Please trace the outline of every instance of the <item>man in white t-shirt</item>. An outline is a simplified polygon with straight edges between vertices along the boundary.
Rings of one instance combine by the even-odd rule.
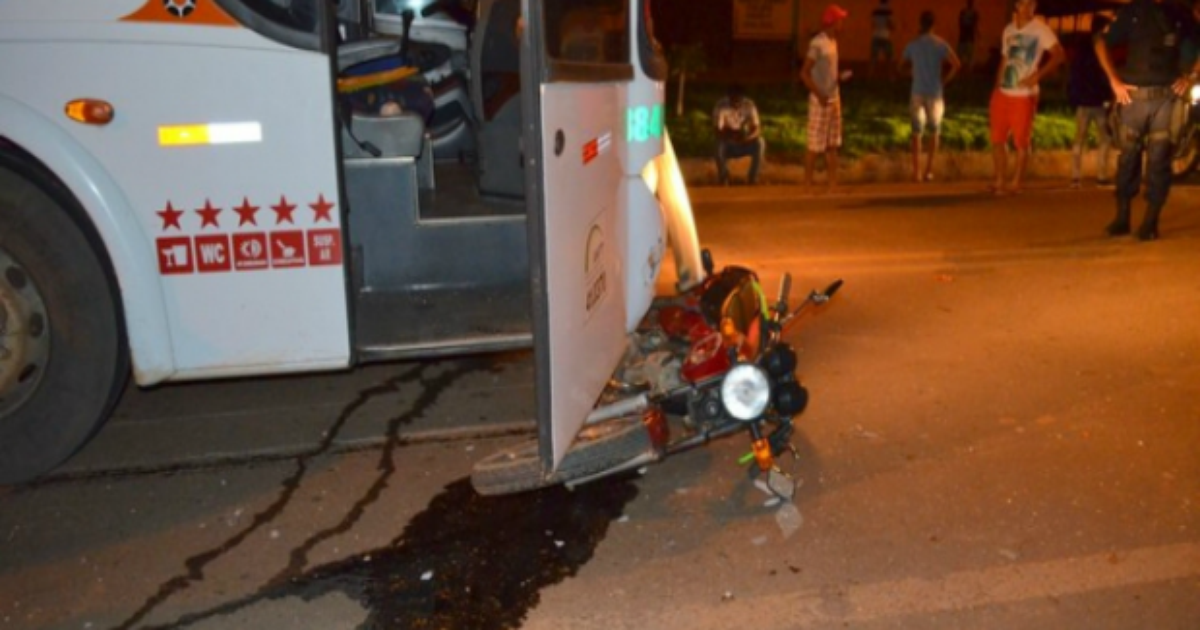
[[[1035,113],[1037,108],[1040,80],[1055,71],[1065,59],[1065,53],[1052,30],[1035,16],[1036,0],[1016,0],[1013,21],[1004,29],[1001,45],[1003,58],[998,71],[989,110],[995,172],[995,179],[992,190],[999,195],[1019,192],[1027,161]],[[1016,149],[1017,159],[1011,182],[1006,184],[1007,166],[1007,142],[1010,136]],[[1048,54],[1050,59],[1042,66],[1043,56]]]

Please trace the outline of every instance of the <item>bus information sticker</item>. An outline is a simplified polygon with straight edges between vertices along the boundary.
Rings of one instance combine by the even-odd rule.
[[[319,193],[314,202],[308,205],[313,214],[294,215],[300,205],[288,202],[286,196],[281,196],[279,204],[269,207],[275,211],[275,231],[255,229],[259,224],[257,214],[262,206],[253,205],[247,195],[242,197],[241,205],[233,208],[236,217],[220,217],[224,209],[216,206],[211,199],[205,198],[203,207],[191,212],[176,209],[176,201],[168,201],[162,210],[154,211],[153,227],[159,234],[154,241],[160,275],[168,276],[249,272],[276,269],[302,269],[312,267],[336,267],[344,265],[343,234],[337,225],[336,202]]]
[[[272,232],[270,236],[271,248],[270,255],[272,268],[281,268],[302,267],[306,265],[305,239],[303,230]]]
[[[308,261],[310,266],[342,265],[341,233],[339,229],[317,229],[307,231],[308,243]]]
[[[208,235],[195,237],[195,253],[198,271],[204,273],[229,272],[232,268],[232,258],[230,254],[230,243],[229,236],[224,234]]]
[[[267,269],[269,265],[269,251],[267,245],[267,234],[260,232],[253,233],[239,233],[233,235],[233,244],[234,266],[237,271],[247,271]]]
[[[195,268],[191,253],[191,239],[187,237],[166,237],[157,239],[156,244],[160,273],[164,275],[189,274],[193,273]]]

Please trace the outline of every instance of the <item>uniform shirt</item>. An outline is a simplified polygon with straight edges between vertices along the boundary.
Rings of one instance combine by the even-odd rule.
[[[759,127],[759,117],[755,104],[749,99],[743,97],[737,107],[733,106],[727,96],[719,100],[714,108],[713,117],[717,130],[735,130],[745,132],[751,126]]]
[[[1037,88],[1020,87],[1021,81],[1034,74],[1037,70],[1042,57],[1046,52],[1058,44],[1057,38],[1048,25],[1041,21],[1034,19],[1018,29],[1011,21],[1005,29],[1002,38],[1003,68],[1000,88],[1003,93],[1013,96],[1031,96],[1038,93]]]
[[[891,8],[887,6],[879,6],[871,13],[872,27],[872,37],[875,39],[890,40],[891,36],[891,30],[890,23],[893,13]]]
[[[1117,70],[1122,81],[1130,85],[1147,87],[1170,85],[1183,74],[1182,62],[1185,41],[1194,47],[1197,37],[1197,25],[1187,9],[1170,2],[1157,4],[1152,0],[1135,0],[1132,4],[1122,9],[1104,34],[1105,43],[1111,46],[1128,45],[1128,54],[1125,64]]]
[[[912,95],[936,98],[942,97],[943,90],[942,73],[943,64],[950,52],[950,45],[939,37],[931,33],[926,33],[915,39],[906,46],[903,53],[903,58],[911,63],[913,68]]]
[[[811,71],[813,82],[821,93],[831,98],[838,96],[838,51],[837,42],[823,31],[811,39],[806,58],[814,61]]]

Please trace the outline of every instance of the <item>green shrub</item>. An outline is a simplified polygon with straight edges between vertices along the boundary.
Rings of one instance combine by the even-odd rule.
[[[910,145],[909,85],[907,81],[869,83],[860,81],[847,84],[843,89],[843,153],[851,158],[872,153],[907,151]],[[802,159],[807,143],[806,131],[808,103],[807,92],[801,87],[794,92],[789,85],[762,85],[748,87],[747,94],[757,105],[762,121],[763,133],[773,160],[794,161]],[[988,103],[992,84],[985,78],[972,78],[947,87],[947,110],[942,131],[942,145],[945,149],[959,151],[989,151]],[[707,157],[712,155],[715,138],[712,130],[711,111],[713,104],[724,95],[724,86],[698,83],[689,87],[683,117],[668,116],[668,126],[677,151],[683,157]],[[1054,91],[1044,90],[1042,107],[1035,121],[1034,144],[1039,150],[1069,149],[1074,135],[1074,116]]]

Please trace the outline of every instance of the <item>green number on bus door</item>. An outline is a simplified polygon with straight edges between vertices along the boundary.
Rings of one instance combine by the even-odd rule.
[[[627,141],[633,143],[645,142],[649,136],[649,114],[644,107],[630,107],[627,113]]]
[[[658,139],[662,138],[664,125],[663,116],[664,111],[662,105],[657,105],[652,109],[649,124],[649,134],[654,138]]]

